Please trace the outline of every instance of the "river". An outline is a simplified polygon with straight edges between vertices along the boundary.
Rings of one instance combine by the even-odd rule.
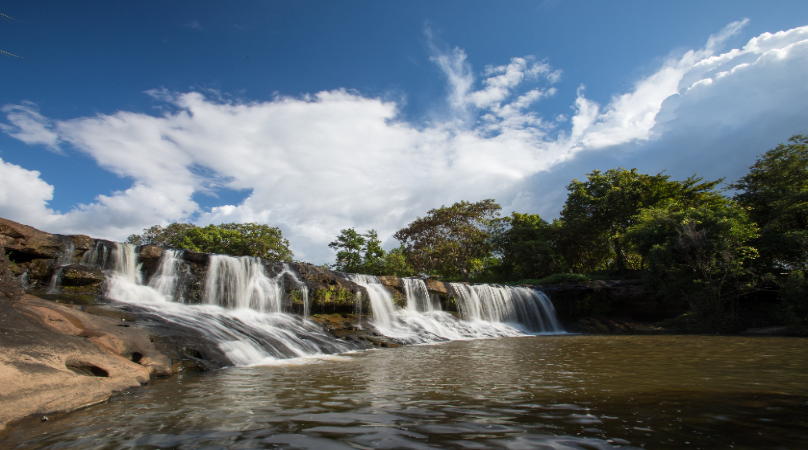
[[[272,448],[303,449],[604,449],[619,448],[676,449],[806,449],[808,440],[808,339],[677,335],[642,336],[599,336],[559,335],[470,340],[281,361],[269,366],[233,367],[206,373],[187,373],[168,379],[154,380],[142,388],[113,397],[109,402],[39,422],[18,425],[0,443],[3,449],[65,449],[166,448],[245,449]]]

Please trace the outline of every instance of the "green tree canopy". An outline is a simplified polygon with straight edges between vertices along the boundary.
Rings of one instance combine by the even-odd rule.
[[[750,219],[745,209],[734,204],[729,203],[687,208],[680,208],[676,205],[643,210],[623,238],[638,252],[646,258],[647,264],[643,274],[646,286],[669,300],[686,300],[705,330],[732,330],[737,319],[737,300],[754,287],[754,277],[747,264],[757,256],[757,250],[748,243],[757,236],[758,228]]]
[[[337,270],[352,273],[360,273],[364,268],[363,250],[365,250],[368,242],[368,237],[359,233],[354,228],[342,229],[335,241],[330,243],[329,247],[337,250],[337,258],[333,267]]]
[[[199,227],[190,224],[178,223],[173,223],[165,227],[157,225],[144,229],[143,235],[131,235],[126,241],[136,245],[152,244],[205,253],[215,253],[236,256],[251,256],[280,261],[292,261],[293,254],[289,247],[289,241],[283,237],[280,229],[263,224],[251,223],[238,224],[232,223]]]
[[[370,230],[364,234],[360,234],[354,228],[342,229],[336,240],[328,245],[337,251],[337,258],[335,263],[332,267],[337,270],[350,273],[360,273],[372,275],[383,275],[412,276],[414,272],[407,262],[401,249],[395,249],[388,253],[381,246],[381,242],[375,230]]]
[[[540,278],[547,275],[564,271],[563,261],[554,248],[556,230],[538,215],[534,214],[522,214],[514,212],[511,216],[495,220],[496,224],[492,239],[494,249],[500,258],[500,262],[496,269],[501,275],[514,279]]]
[[[760,156],[747,174],[728,188],[739,190],[734,199],[740,204],[748,208],[752,218],[761,228],[761,237],[755,242],[761,251],[762,261],[767,268],[808,269],[808,135],[795,135],[789,139],[790,145],[782,144]]]
[[[447,275],[459,272],[464,279],[468,282],[471,266],[475,260],[481,260],[489,256],[492,250],[491,235],[492,222],[499,214],[501,207],[492,198],[474,203],[462,201],[450,206],[430,210],[424,218],[419,217],[405,228],[395,233],[394,237],[401,242],[406,257],[417,271]]]
[[[157,225],[144,229],[142,235],[133,234],[128,237],[126,242],[135,245],[156,245],[175,248],[182,248],[184,238],[188,231],[196,227],[195,225],[186,223],[172,223],[165,227]]]
[[[562,249],[568,261],[586,261],[590,267],[580,267],[579,270],[592,271],[612,266],[622,273],[628,268],[640,269],[640,262],[634,260],[627,250],[621,236],[630,227],[635,224],[638,213],[643,209],[674,203],[682,207],[725,203],[725,199],[713,190],[722,180],[703,183],[702,178],[691,177],[683,181],[671,181],[669,176],[661,173],[656,175],[641,174],[635,169],[616,168],[603,172],[596,170],[587,175],[587,181],[573,180],[567,187],[569,194],[561,214],[561,221],[566,237],[561,243],[573,246]]]

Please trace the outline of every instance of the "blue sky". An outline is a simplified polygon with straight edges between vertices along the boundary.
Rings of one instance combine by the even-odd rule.
[[[3,81],[0,85],[0,216],[50,231],[119,239],[156,223],[187,220],[198,224],[255,221],[281,227],[299,259],[320,263],[334,259],[327,245],[342,228],[378,229],[388,249],[396,244],[391,234],[431,208],[463,200],[498,199],[505,211],[536,212],[548,219],[557,217],[566,195],[565,184],[590,172],[620,166],[682,179],[697,172],[708,179],[741,177],[757,155],[798,133],[808,133],[808,5],[805,1],[620,2],[551,0],[547,1],[253,2],[184,1],[96,2],[31,1],[6,3],[1,12],[18,20],[0,21],[0,49],[22,57],[1,57]]]

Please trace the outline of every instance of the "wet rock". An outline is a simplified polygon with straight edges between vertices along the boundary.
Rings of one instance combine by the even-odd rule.
[[[100,269],[75,264],[64,266],[61,279],[62,286],[100,286],[106,279],[106,277]]]
[[[394,276],[381,276],[377,277],[384,286],[391,288],[398,291],[403,292],[403,283],[401,278]]]
[[[341,273],[324,269],[310,264],[288,263],[289,267],[297,273],[301,281],[305,284],[309,294],[310,312],[323,314],[336,313],[352,313],[356,306],[358,295],[363,302],[362,308],[366,311],[369,306],[367,290],[363,287],[351,281]],[[289,289],[294,301],[294,290],[297,289],[296,283],[291,283],[284,286]],[[302,301],[298,302],[302,305]]]
[[[155,259],[159,260],[162,255],[164,251],[164,248],[159,246],[153,245],[144,245],[139,248],[139,259]]]
[[[445,297],[451,294],[451,286],[447,283],[431,279],[427,279],[423,281],[426,285],[427,289],[430,293],[439,295]]]
[[[146,245],[138,247],[138,259],[141,265],[141,271],[147,279],[156,274],[157,270],[159,266],[160,258],[164,252],[164,248],[156,245]]]
[[[4,249],[0,247],[0,379],[4,380],[0,388],[0,431],[10,422],[36,414],[40,417],[59,411],[68,411],[105,401],[115,392],[148,382],[151,373],[166,373],[167,359],[148,347],[142,339],[148,340],[148,334],[120,331],[105,318],[97,317],[25,294],[20,289],[19,282],[9,269],[9,262]],[[131,360],[136,352],[142,355],[137,363]]]

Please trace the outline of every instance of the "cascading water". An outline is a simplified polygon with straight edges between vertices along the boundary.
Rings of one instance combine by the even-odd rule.
[[[564,331],[557,319],[552,304],[545,294],[528,288],[491,285],[466,285],[455,283],[449,283],[455,294],[456,303],[462,318],[469,321],[483,321],[511,323],[528,331],[544,333],[558,333]]]
[[[265,364],[280,359],[350,351],[353,347],[329,335],[317,324],[306,319],[284,313],[284,281],[294,283],[295,297],[301,299],[304,316],[309,312],[308,291],[286,264],[274,278],[268,275],[264,264],[259,258],[210,255],[200,304],[189,304],[194,300],[183,297],[184,276],[193,276],[180,251],[164,249],[157,269],[146,286],[143,282],[134,245],[97,241],[81,263],[100,267],[110,273],[107,296],[137,306],[159,318],[190,329],[202,330],[235,365]],[[406,309],[395,306],[391,292],[375,276],[348,274],[349,279],[366,288],[372,316],[371,325],[381,334],[411,344],[439,342],[449,340],[519,336],[527,334],[563,332],[549,301],[543,294],[529,289],[500,286],[451,284],[458,313],[442,311],[440,300],[430,293],[422,279],[403,279],[403,286],[407,301]]]
[[[380,333],[407,343],[426,343],[450,340],[512,336],[539,333],[564,333],[563,329],[558,323],[552,305],[544,294],[525,288],[515,288],[490,285],[469,286],[451,283],[462,319],[441,310],[440,302],[431,296],[424,281],[419,279],[403,279],[404,289],[407,300],[407,307],[402,309],[395,306],[391,294],[377,277],[358,274],[348,274],[352,281],[366,288],[370,301],[373,325]]]
[[[108,297],[138,306],[160,318],[194,330],[204,330],[206,337],[215,342],[230,360],[237,365],[265,364],[280,359],[350,351],[352,348],[328,335],[316,324],[311,321],[280,312],[282,293],[281,279],[285,275],[293,275],[287,267],[274,279],[267,276],[258,258],[238,258],[212,254],[205,284],[206,288],[201,305],[182,304],[183,298],[178,293],[177,281],[182,264],[177,251],[167,249],[163,252],[157,272],[148,285],[141,284],[134,246],[117,243],[114,251],[115,263],[107,293]],[[300,290],[307,296],[304,285]],[[304,301],[304,310],[308,309]]]
[[[436,311],[441,311],[440,303],[433,300],[424,281],[420,279],[405,278],[403,279],[405,295],[407,299],[407,309],[413,312],[428,313]]]
[[[391,293],[383,286],[378,278],[372,275],[356,274],[348,274],[349,279],[355,283],[366,288],[370,303],[373,325],[383,334],[392,336],[399,333],[395,326],[397,321],[397,309],[393,303],[393,299]]]
[[[175,303],[184,303],[182,292],[179,285],[179,274],[181,270],[181,260],[179,257],[182,252],[176,250],[166,249],[161,257],[157,271],[149,282],[149,286],[156,290],[159,294]]]
[[[71,264],[72,262],[75,251],[75,243],[70,237],[62,237],[62,252],[56,262],[56,266],[52,275],[47,292],[50,294],[55,294],[59,293],[59,285],[61,281],[61,276],[66,266]]]
[[[271,278],[267,275],[260,258],[246,257],[234,257],[223,255],[211,255],[205,287],[203,303],[211,305],[216,305],[230,309],[246,308],[266,313],[282,313],[283,280],[285,275],[290,275],[292,279],[296,280],[298,290],[302,299],[304,316],[308,316],[308,291],[305,284],[298,282],[293,272],[284,264],[283,269],[276,277]]]

